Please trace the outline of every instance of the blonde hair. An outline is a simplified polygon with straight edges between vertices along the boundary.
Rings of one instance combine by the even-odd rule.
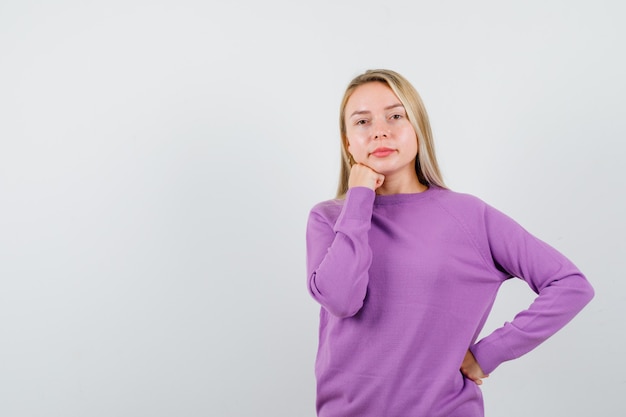
[[[351,95],[359,86],[372,82],[381,82],[387,85],[396,95],[404,107],[408,118],[416,133],[418,145],[418,153],[415,164],[415,169],[419,182],[425,185],[435,185],[446,189],[436,158],[432,133],[428,116],[424,105],[418,93],[408,80],[394,71],[383,69],[369,70],[353,79],[346,89],[340,108],[340,117],[341,151],[342,155],[339,182],[337,192],[337,197],[343,197],[348,189],[348,182],[350,171],[353,161],[347,149],[348,143],[346,130],[345,113],[346,105]]]

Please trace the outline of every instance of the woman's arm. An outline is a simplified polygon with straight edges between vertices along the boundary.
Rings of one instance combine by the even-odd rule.
[[[487,205],[485,212],[485,226],[490,251],[497,267],[513,276],[524,279],[538,296],[528,308],[516,315],[514,319],[469,348],[485,373],[489,374],[501,363],[521,356],[539,345],[568,323],[594,296],[593,289],[585,277],[573,263],[555,249],[530,234],[510,218]]]
[[[351,317],[359,311],[365,298],[369,278],[368,272],[372,259],[372,255],[368,240],[368,233],[370,229],[373,204],[375,194],[372,189],[365,187],[355,187],[349,189],[339,216],[335,223],[319,209],[313,209],[309,216],[306,233],[308,288],[314,299],[333,315],[340,317]]]

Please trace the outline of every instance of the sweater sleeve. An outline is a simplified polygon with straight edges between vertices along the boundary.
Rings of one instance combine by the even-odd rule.
[[[555,249],[530,234],[510,218],[491,207],[487,206],[485,210],[485,227],[490,251],[497,268],[509,275],[525,280],[534,292],[539,294],[529,308],[517,314],[512,321],[505,324],[470,348],[485,373],[490,373],[503,362],[517,358],[532,350],[568,323],[594,296],[593,288],[575,265]]]
[[[332,314],[339,317],[350,317],[356,314],[362,306],[365,298],[369,279],[368,271],[372,260],[372,254],[368,240],[375,194],[373,190],[363,187],[354,187],[349,190],[338,218],[335,223],[318,210],[313,209],[309,216],[306,233],[308,287],[313,298]]]

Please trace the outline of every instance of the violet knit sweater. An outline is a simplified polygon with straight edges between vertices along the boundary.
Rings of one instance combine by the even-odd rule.
[[[432,186],[422,193],[378,196],[370,188],[356,187],[349,190],[344,200],[331,200],[317,204],[310,212],[306,233],[308,288],[314,299],[321,304],[318,353],[315,370],[317,381],[317,409],[319,417],[479,417],[484,415],[482,396],[478,386],[463,376],[459,369],[469,347],[486,374],[503,362],[516,358],[530,351],[570,321],[593,298],[593,289],[579,270],[559,252],[530,234],[510,218],[474,197]],[[476,342],[501,284],[512,276],[522,278],[539,295],[529,308],[480,341]]]

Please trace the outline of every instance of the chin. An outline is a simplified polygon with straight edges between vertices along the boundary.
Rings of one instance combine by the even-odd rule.
[[[383,176],[388,176],[395,173],[397,171],[389,168],[385,168],[381,167],[382,168],[374,167],[373,168],[374,170],[380,174],[385,175]]]
[[[384,161],[375,161],[370,165],[369,165],[371,168],[378,172],[382,174],[384,174],[387,172],[393,172],[397,170],[397,168],[395,164]]]
[[[372,169],[381,174],[387,176],[394,174],[401,173],[399,172],[415,173],[413,164],[398,166],[398,164],[390,163],[382,163],[382,160],[381,163],[369,165]]]

